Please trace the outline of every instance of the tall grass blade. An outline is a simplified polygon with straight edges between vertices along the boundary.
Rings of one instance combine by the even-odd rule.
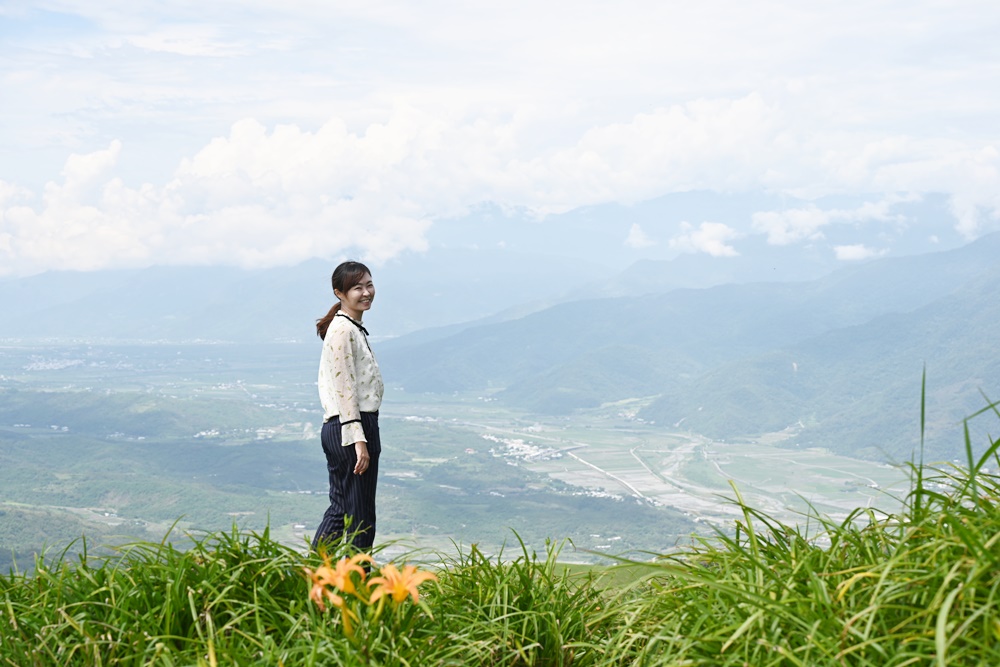
[[[947,628],[948,614],[955,599],[962,592],[962,586],[960,585],[953,589],[945,599],[937,615],[935,627],[935,640],[936,660],[938,667],[944,667],[948,664],[947,657],[947,653],[949,646],[947,638]]]

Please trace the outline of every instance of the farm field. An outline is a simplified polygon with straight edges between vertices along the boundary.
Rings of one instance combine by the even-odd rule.
[[[801,523],[809,508],[835,518],[844,516],[857,507],[873,507],[886,511],[895,511],[910,485],[905,471],[892,465],[840,456],[818,448],[799,448],[794,441],[794,430],[741,441],[713,441],[692,433],[672,432],[636,420],[630,410],[604,410],[578,413],[569,418],[539,417],[492,407],[487,398],[402,402],[395,408],[422,414],[411,419],[436,419],[452,428],[468,430],[493,443],[492,454],[569,485],[617,498],[631,498],[651,506],[678,509],[696,521],[726,527],[739,513],[731,482],[746,502],[789,524]]]

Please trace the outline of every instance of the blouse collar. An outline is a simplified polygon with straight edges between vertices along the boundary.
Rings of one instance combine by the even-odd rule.
[[[337,315],[343,317],[347,319],[351,322],[361,331],[367,336],[369,333],[360,321],[355,320],[346,314],[338,311]]]

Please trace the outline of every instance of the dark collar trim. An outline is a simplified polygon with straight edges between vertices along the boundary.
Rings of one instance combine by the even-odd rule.
[[[365,327],[360,322],[355,320],[349,316],[342,312],[338,312],[337,315],[343,317],[347,319],[351,322],[361,331],[368,337],[369,333]]]

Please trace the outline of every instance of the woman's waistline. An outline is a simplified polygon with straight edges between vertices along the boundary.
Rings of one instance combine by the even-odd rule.
[[[363,411],[359,413],[362,417],[378,417],[380,411],[376,410],[376,411],[369,412]],[[334,415],[324,421],[324,424],[333,422],[334,420],[339,421],[339,415]],[[356,420],[351,420],[345,423],[353,423],[362,420],[358,419]]]

